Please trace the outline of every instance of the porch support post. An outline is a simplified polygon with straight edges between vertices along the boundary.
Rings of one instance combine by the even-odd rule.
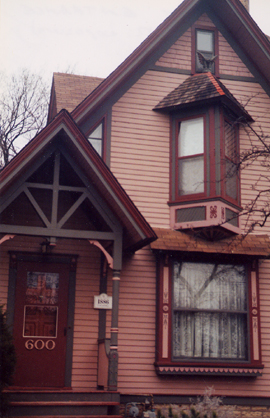
[[[109,357],[108,385],[108,390],[115,391],[117,390],[118,370],[118,321],[119,299],[120,272],[120,270],[113,270],[113,283],[112,296],[113,296],[111,328],[111,337]]]

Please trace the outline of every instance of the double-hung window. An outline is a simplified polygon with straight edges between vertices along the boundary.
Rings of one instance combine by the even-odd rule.
[[[213,261],[213,257],[206,257],[196,260],[178,255],[162,258],[159,253],[159,277],[158,328],[156,370],[159,375],[174,374],[196,374],[241,375],[254,376],[260,374],[261,365],[259,311],[257,269],[256,260],[251,263],[243,259],[237,260],[235,257],[225,261],[217,258]]]
[[[197,72],[209,71],[214,73],[214,61],[212,61],[214,55],[214,46],[215,48],[214,39],[214,32],[208,30],[196,29],[196,68]]]
[[[178,194],[179,196],[196,194],[204,192],[204,117],[197,117],[195,118],[189,119],[179,122],[178,147]]]
[[[192,29],[192,58],[192,72],[195,73],[210,72],[214,74],[218,75],[219,71],[218,64],[218,32],[215,28],[207,27],[202,27],[194,26]]]
[[[173,335],[172,350],[173,360],[189,359],[194,360],[244,361],[248,360],[248,349],[247,336],[248,316],[247,273],[244,265],[183,262],[175,261],[173,265]]]

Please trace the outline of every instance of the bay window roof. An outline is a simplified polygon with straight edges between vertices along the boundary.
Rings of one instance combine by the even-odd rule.
[[[153,228],[158,238],[158,239],[150,244],[152,250],[167,251],[178,251],[192,253],[209,254],[217,254],[253,257],[256,258],[270,258],[270,240],[268,235],[250,234],[245,236],[243,235],[239,235],[232,237],[223,239],[219,241],[208,241],[186,233],[169,229],[161,228]]]
[[[159,111],[169,112],[191,107],[206,103],[209,104],[216,102],[220,102],[231,109],[237,117],[241,117],[248,121],[252,121],[253,119],[238,101],[223,84],[220,80],[211,73],[209,72],[188,77],[185,81],[176,88],[165,97],[155,106],[154,110]]]

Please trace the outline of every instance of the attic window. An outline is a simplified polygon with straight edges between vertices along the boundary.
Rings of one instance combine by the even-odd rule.
[[[102,122],[89,134],[88,139],[91,144],[98,153],[101,157],[102,156],[103,150],[103,139],[104,135],[103,130],[103,122]]]
[[[215,62],[217,56],[215,50],[215,38],[216,36],[215,31],[211,30],[199,29],[195,29],[195,69],[197,73],[204,72],[211,72],[214,74],[216,73]]]

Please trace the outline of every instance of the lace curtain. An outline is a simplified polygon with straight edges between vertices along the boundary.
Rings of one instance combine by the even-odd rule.
[[[174,288],[173,293],[173,358],[233,359],[245,360],[247,356],[247,283],[245,267],[241,265],[209,264],[201,263],[175,262],[173,273]]]

